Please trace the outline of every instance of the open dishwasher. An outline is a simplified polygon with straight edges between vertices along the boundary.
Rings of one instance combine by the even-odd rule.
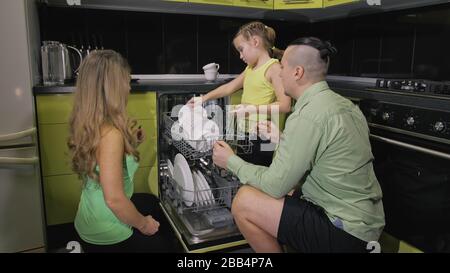
[[[232,201],[240,185],[238,178],[228,171],[215,166],[212,161],[212,149],[198,150],[192,143],[183,139],[174,138],[171,132],[173,126],[177,121],[177,106],[185,105],[190,98],[199,94],[187,93],[161,92],[158,96],[158,117],[159,121],[158,146],[159,179],[158,183],[161,206],[186,252],[201,252],[214,251],[246,244],[235,223],[231,213],[231,207]],[[218,124],[221,129],[220,139],[224,140],[239,154],[252,152],[252,143],[246,138],[241,136],[226,134],[223,124],[228,124],[224,111],[229,99],[223,98],[203,105],[207,111],[207,118]],[[186,169],[192,173],[193,183],[188,186],[179,183],[179,179],[175,179],[174,170],[177,160],[179,165],[184,164]],[[213,143],[208,143],[210,149]]]

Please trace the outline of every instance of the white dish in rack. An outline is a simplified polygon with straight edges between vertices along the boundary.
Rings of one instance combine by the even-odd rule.
[[[173,178],[182,189],[181,195],[186,206],[191,206],[194,201],[195,190],[194,185],[192,174],[189,166],[186,160],[183,155],[179,153],[175,156],[174,167],[174,173]]]
[[[202,190],[203,188],[203,183],[201,179],[195,171],[192,172],[192,173],[195,186],[196,186],[197,204],[200,205],[207,205],[206,198]]]
[[[200,171],[197,171],[198,176],[199,176],[203,183],[202,184],[202,191],[204,194],[206,199],[205,200],[209,206],[215,204],[214,196],[213,195],[210,187],[207,181],[203,175]]]
[[[169,158],[168,160],[167,158],[167,163],[170,177],[174,178],[173,177],[174,171],[174,166]]]

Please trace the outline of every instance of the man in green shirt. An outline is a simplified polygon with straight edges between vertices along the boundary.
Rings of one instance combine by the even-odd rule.
[[[329,58],[336,50],[331,45],[316,38],[301,38],[292,42],[286,50],[281,62],[282,69],[280,74],[286,94],[297,100],[294,109],[287,121],[274,158],[270,167],[258,166],[246,162],[234,154],[230,147],[224,142],[217,142],[214,147],[213,161],[216,165],[228,169],[238,176],[243,185],[238,192],[233,202],[232,211],[240,231],[254,250],[258,252],[281,252],[281,244],[285,244],[301,252],[364,252],[368,242],[378,240],[385,224],[381,189],[374,173],[372,162],[373,157],[369,140],[369,130],[365,118],[357,106],[347,99],[330,90],[325,80],[329,64]]]

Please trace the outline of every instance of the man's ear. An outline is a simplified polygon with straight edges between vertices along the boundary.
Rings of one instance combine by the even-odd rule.
[[[299,79],[303,78],[305,71],[303,67],[301,66],[296,66],[294,70],[294,76],[296,80],[301,80]]]

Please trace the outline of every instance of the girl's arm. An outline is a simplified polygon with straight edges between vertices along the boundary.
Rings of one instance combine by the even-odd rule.
[[[281,70],[280,64],[276,63],[271,65],[266,72],[266,77],[272,84],[274,88],[277,100],[269,105],[245,105],[243,104],[237,107],[235,111],[238,112],[244,112],[247,114],[255,113],[259,113],[263,112],[270,115],[273,107],[279,107],[279,113],[287,113],[291,112],[291,98],[285,94],[281,79],[279,75]]]
[[[276,102],[270,104],[271,106],[276,105],[280,106],[279,107],[279,112],[282,113],[289,113],[291,110],[291,98],[285,94],[284,89],[280,75],[281,69],[281,67],[279,63],[274,63],[276,64],[271,65],[267,71],[267,76],[269,80],[272,84],[274,88],[276,95],[277,101],[274,101]],[[269,108],[269,114],[270,112],[270,106]]]
[[[122,134],[116,128],[110,128],[102,137],[96,154],[100,172],[99,180],[102,187],[106,204],[116,216],[122,222],[136,228],[144,234],[151,235],[158,231],[159,223],[150,216],[144,216],[140,213],[137,210],[133,203],[126,197],[123,187],[123,172],[124,144]]]
[[[244,73],[243,71],[240,75],[231,81],[227,83],[222,85],[211,91],[201,97],[203,103],[209,100],[220,98],[228,96],[241,89],[242,89],[244,80]],[[194,104],[194,98],[193,98],[188,101],[188,104]]]

